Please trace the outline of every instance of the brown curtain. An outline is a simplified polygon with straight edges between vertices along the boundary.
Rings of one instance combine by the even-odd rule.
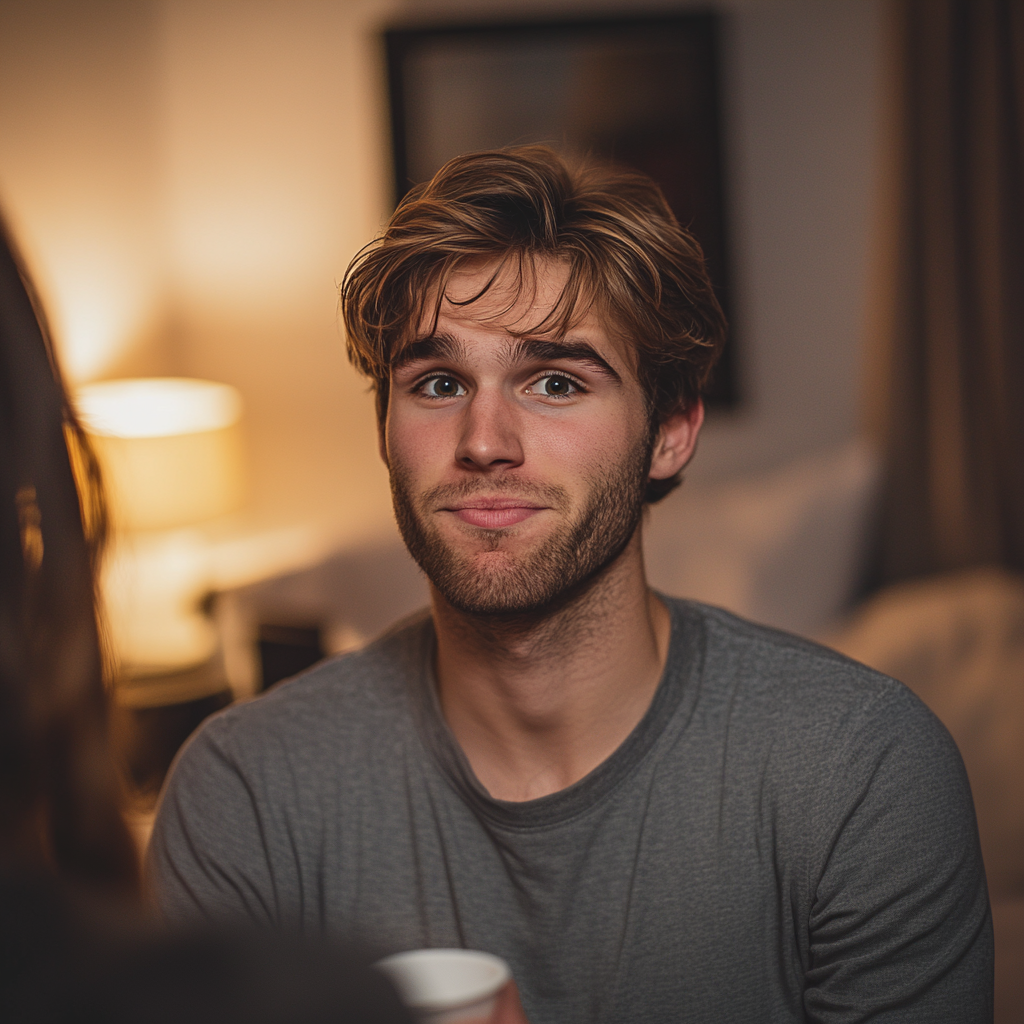
[[[874,584],[980,564],[998,564],[1024,572],[1024,0],[894,0],[896,106],[891,210],[883,339],[883,361],[873,383],[886,468]]]

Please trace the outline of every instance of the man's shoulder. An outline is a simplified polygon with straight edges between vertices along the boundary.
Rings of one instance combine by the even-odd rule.
[[[902,686],[889,677],[828,647],[807,638],[743,618],[722,608],[687,599],[670,597],[665,599],[673,613],[702,632],[707,667],[711,669],[730,667],[766,681],[775,678],[798,684],[810,677],[819,683],[825,678],[835,678],[840,684],[852,683],[858,687],[885,691]]]
[[[754,791],[769,794],[792,836],[816,836],[821,850],[868,793],[888,815],[896,807],[904,816],[926,812],[950,817],[949,828],[969,838],[974,820],[962,810],[971,806],[965,770],[955,743],[939,719],[904,684],[828,648],[796,636],[746,621],[723,610],[690,602],[673,602],[675,612],[691,621],[701,639],[703,665],[695,678],[697,693],[689,721],[697,727],[690,733],[718,751],[733,778]]]
[[[239,702],[207,720],[199,735],[206,744],[236,750],[252,748],[266,758],[278,744],[287,747],[292,737],[299,737],[305,750],[322,742],[332,747],[361,735],[401,727],[409,720],[410,692],[421,677],[433,638],[429,613],[425,610],[403,619],[361,649],[325,659],[304,672],[278,684],[254,699]]]
[[[675,614],[695,625],[701,636],[702,654],[701,686],[707,699],[747,707],[769,728],[773,721],[788,732],[796,726],[811,730],[841,729],[845,734],[857,723],[882,720],[889,724],[882,732],[907,728],[942,737],[946,732],[936,717],[904,684],[817,642],[747,620],[722,609],[683,599],[667,599]]]

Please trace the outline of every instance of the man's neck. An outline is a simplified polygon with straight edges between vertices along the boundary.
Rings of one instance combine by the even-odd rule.
[[[670,613],[645,584],[639,530],[627,548],[585,593],[549,616],[511,620],[468,615],[455,610],[435,591],[434,616],[438,642],[436,666],[442,712],[482,785],[496,798],[517,801],[539,798],[574,784],[614,752],[642,718],[654,697],[667,657],[670,629]]]

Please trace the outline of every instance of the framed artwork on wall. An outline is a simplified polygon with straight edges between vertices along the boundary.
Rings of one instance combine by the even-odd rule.
[[[396,200],[459,153],[543,141],[564,152],[585,152],[647,173],[660,185],[679,220],[693,232],[704,249],[713,282],[727,316],[730,312],[729,268],[724,197],[719,96],[718,15],[684,14],[662,17],[513,24],[453,25],[393,29],[386,33]],[[734,341],[731,336],[708,394],[709,404],[730,407],[738,401]]]

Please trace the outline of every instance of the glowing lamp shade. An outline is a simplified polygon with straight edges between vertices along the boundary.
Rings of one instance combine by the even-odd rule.
[[[116,524],[132,530],[161,529],[189,525],[232,511],[241,503],[243,486],[240,423],[242,405],[239,393],[229,385],[185,378],[148,378],[109,381],[82,386],[76,394],[77,409],[100,458]]]

